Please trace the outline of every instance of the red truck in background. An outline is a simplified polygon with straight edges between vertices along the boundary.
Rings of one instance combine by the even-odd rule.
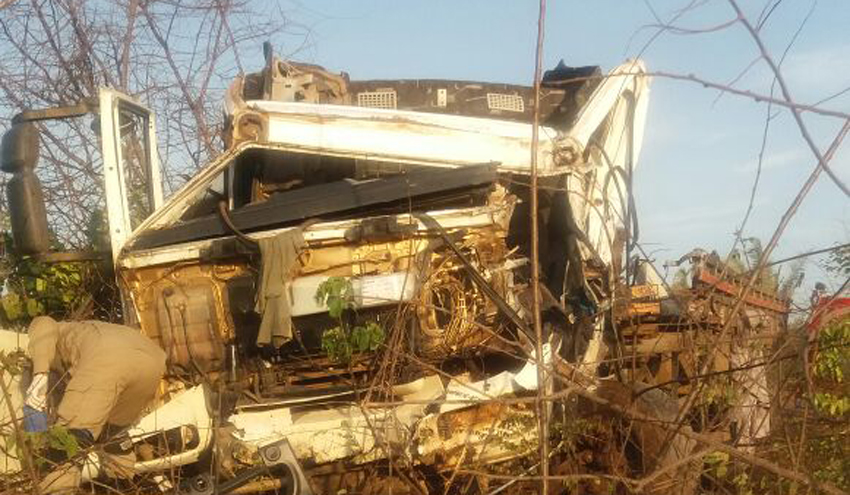
[[[833,296],[826,295],[826,287],[821,283],[817,283],[812,296],[812,312],[806,327],[810,342],[817,339],[819,330],[828,324],[842,319],[850,317],[850,298],[845,294],[837,294]]]

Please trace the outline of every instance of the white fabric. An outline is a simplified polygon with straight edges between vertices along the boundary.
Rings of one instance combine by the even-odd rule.
[[[44,412],[46,406],[48,383],[48,373],[38,373],[33,376],[33,379],[27,391],[25,405],[39,411]]]

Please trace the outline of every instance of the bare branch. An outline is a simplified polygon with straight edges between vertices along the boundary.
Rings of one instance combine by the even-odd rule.
[[[761,55],[772,71],[786,102],[793,103],[794,101],[780,69],[771,56],[758,33],[740,8],[736,0],[727,0],[735,11],[739,21],[747,30],[760,51]],[[792,108],[792,113],[802,136],[813,154],[817,159],[819,165],[846,196],[850,197],[850,188],[839,179],[828,165],[810,134],[808,129],[801,116],[799,108]]]

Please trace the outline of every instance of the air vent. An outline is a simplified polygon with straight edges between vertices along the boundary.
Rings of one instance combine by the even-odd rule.
[[[380,91],[358,93],[357,98],[357,102],[358,106],[362,107],[386,109],[397,109],[397,96],[395,90],[378,90]]]
[[[488,93],[487,96],[488,109],[493,110],[515,112],[524,113],[524,101],[521,95],[516,95],[493,93]]]

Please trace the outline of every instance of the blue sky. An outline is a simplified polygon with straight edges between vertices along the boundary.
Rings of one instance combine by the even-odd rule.
[[[380,78],[447,78],[531,84],[537,12],[535,1],[361,0],[315,0],[280,4],[293,19],[312,30],[307,47],[296,34],[280,51],[336,71],[346,71],[355,79]],[[696,246],[727,252],[745,211],[753,181],[767,109],[766,105],[692,84],[656,78],[653,82],[644,146],[636,176],[636,190],[643,242],[659,262],[676,258]],[[651,9],[667,21],[690,0],[550,0],[547,18],[544,67],[553,67],[562,57],[568,65],[601,65],[605,71],[639,53],[656,30]],[[811,15],[782,65],[793,95],[800,102],[815,102],[850,85],[850,2],[843,0],[785,0],[776,8],[762,30],[767,47],[779,58],[809,11]],[[714,33],[688,36],[663,34],[641,55],[651,70],[693,74],[717,82],[731,81],[758,56],[755,45],[740,25]],[[761,183],[746,234],[767,239],[815,163],[788,111],[780,111],[771,122]],[[777,251],[777,258],[850,240],[850,202],[823,176],[790,226]],[[735,15],[726,0],[705,0],[678,20],[677,26],[702,29],[729,20]],[[805,120],[819,145],[825,148],[841,125],[839,121],[808,115]],[[736,86],[767,94],[772,80],[762,62],[748,71]],[[847,144],[832,163],[845,182],[850,182]],[[829,108],[850,112],[850,94],[825,103]],[[814,262],[807,267],[807,287],[825,276]],[[740,0],[754,19],[767,1]]]

